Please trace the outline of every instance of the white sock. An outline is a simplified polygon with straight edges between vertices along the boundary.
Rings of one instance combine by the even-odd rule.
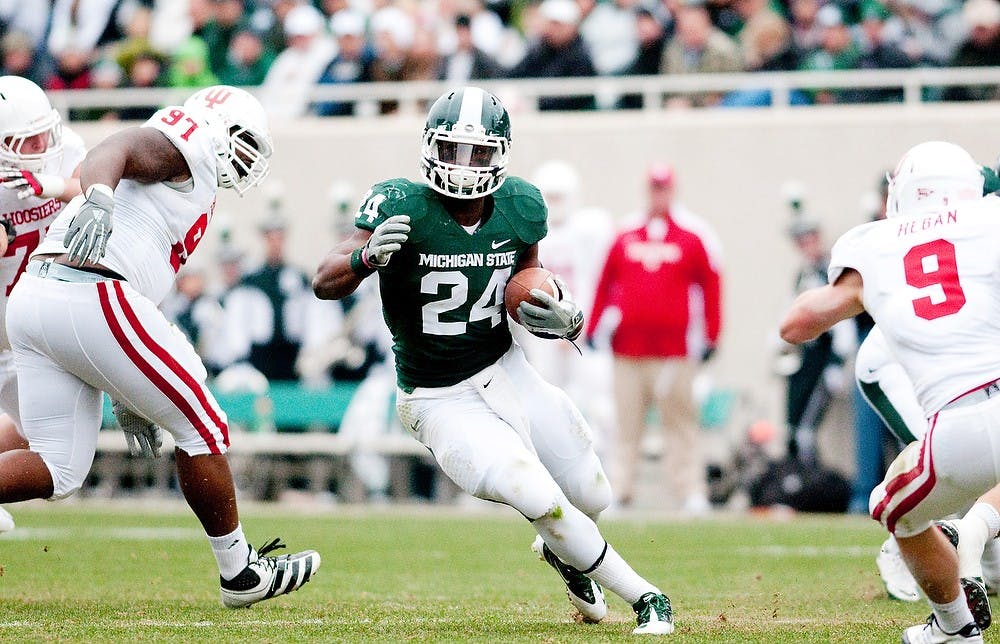
[[[960,577],[982,577],[981,559],[986,542],[995,536],[1000,528],[1000,516],[991,505],[984,503],[976,503],[963,518],[956,522],[960,535],[958,548]]]
[[[967,518],[973,515],[981,519],[987,528],[987,539],[995,538],[1000,532],[1000,512],[990,504],[982,502],[977,502],[965,516]]]
[[[933,611],[937,618],[939,626],[947,633],[952,634],[956,633],[962,629],[965,625],[973,621],[973,617],[966,601],[964,593],[960,591],[957,597],[952,601],[946,604],[938,604],[934,602],[930,602]]]
[[[660,590],[638,575],[611,546],[607,545],[603,558],[594,569],[583,571],[589,578],[618,595],[631,605],[638,601],[640,597],[646,593],[651,592],[659,594]]]
[[[239,574],[248,564],[252,548],[246,540],[240,523],[231,534],[216,537],[208,536],[213,553],[217,561],[221,577],[226,580],[230,580]]]

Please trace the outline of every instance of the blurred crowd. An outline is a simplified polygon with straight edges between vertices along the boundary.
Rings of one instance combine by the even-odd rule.
[[[317,84],[445,79],[458,84],[473,79],[675,74],[756,71],[833,70],[997,65],[1000,61],[1000,0],[611,0],[32,0],[0,0],[0,50],[3,73],[28,77],[48,90],[94,88],[199,87],[217,83],[261,87],[261,97],[275,116],[347,115],[362,111],[392,112],[396,105],[385,102],[375,105],[309,101],[309,90]],[[901,89],[810,89],[794,92],[793,103],[815,103],[901,100]],[[758,105],[770,102],[768,91],[745,91],[666,98],[671,105]],[[641,97],[569,97],[541,99],[540,109],[579,109],[641,106]],[[996,98],[996,86],[942,88],[929,99],[972,100]],[[141,107],[73,113],[74,118],[145,118],[154,107]]]

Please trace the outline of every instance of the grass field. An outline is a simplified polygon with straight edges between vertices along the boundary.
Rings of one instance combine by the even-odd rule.
[[[256,543],[280,535],[291,549],[315,548],[323,554],[323,567],[314,580],[292,595],[239,611],[224,610],[219,601],[214,561],[199,527],[184,507],[169,501],[164,511],[147,504],[136,509],[87,501],[67,504],[25,504],[13,506],[19,529],[0,538],[0,641],[307,642],[352,641],[472,641],[579,642],[620,640],[628,636],[635,620],[629,606],[609,593],[610,616],[599,625],[576,624],[556,573],[530,553],[531,528],[509,509],[468,514],[456,510],[418,507],[299,509],[257,505],[244,508],[243,521],[249,538]],[[874,566],[874,553],[884,537],[878,525],[864,518],[803,516],[788,520],[733,516],[694,521],[647,519],[637,514],[601,521],[605,535],[642,575],[659,584],[674,602],[677,630],[672,639],[685,642],[896,642],[904,627],[921,621],[929,611],[925,604],[904,604],[887,600]]]

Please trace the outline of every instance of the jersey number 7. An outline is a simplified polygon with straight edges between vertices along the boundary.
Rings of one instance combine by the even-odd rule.
[[[905,278],[908,285],[918,288],[940,287],[945,299],[935,302],[929,295],[912,300],[913,310],[918,317],[931,320],[957,313],[966,304],[966,298],[960,283],[956,259],[955,246],[947,240],[939,239],[912,247],[904,257]]]

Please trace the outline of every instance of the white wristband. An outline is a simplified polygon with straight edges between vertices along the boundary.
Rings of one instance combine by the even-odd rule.
[[[95,192],[99,192],[107,198],[113,200],[114,198],[114,190],[108,186],[104,184],[95,183],[88,187],[85,193],[86,199],[91,199],[92,193]]]
[[[57,175],[41,174],[36,174],[35,177],[41,187],[41,192],[38,196],[44,198],[59,198],[66,192],[66,180],[62,177]]]

